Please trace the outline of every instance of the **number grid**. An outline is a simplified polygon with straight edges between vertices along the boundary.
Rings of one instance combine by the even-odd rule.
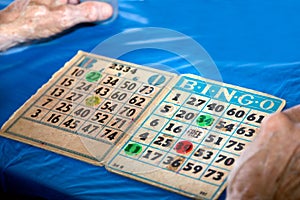
[[[38,140],[15,133],[11,129],[17,121],[23,118],[31,122],[44,125],[56,129],[76,135],[107,144],[111,146],[102,158],[104,158],[121,138],[140,116],[147,107],[160,93],[162,88],[171,81],[174,74],[163,73],[159,76],[165,77],[164,81],[160,81],[160,83],[153,85],[147,82],[147,78],[151,75],[158,74],[157,70],[129,64],[126,66],[121,62],[107,58],[101,58],[83,54],[75,59],[72,63],[64,67],[51,83],[46,83],[44,92],[38,92],[38,97],[32,101],[7,129],[7,133],[46,146],[51,146],[58,149],[88,158],[96,160],[88,155],[84,155],[79,152],[74,152],[67,148],[62,147],[43,141]],[[91,96],[97,96],[101,98],[100,103],[94,106],[88,106],[86,101]],[[92,119],[96,117],[97,112],[101,112],[104,115],[109,117],[102,123]],[[96,89],[102,86],[110,90],[103,96],[96,94]],[[109,106],[105,111],[101,108],[106,102],[116,105],[114,111],[110,113]],[[127,98],[119,100],[113,99],[112,97],[117,91]],[[109,82],[109,76],[119,80],[113,86],[112,81],[106,86],[104,82]],[[88,78],[92,79],[95,74],[101,77],[94,81],[89,81]],[[138,72],[138,77],[135,73],[128,76],[129,70]],[[79,115],[84,111],[89,114],[83,117]],[[123,108],[128,108],[124,114],[120,114]],[[122,73],[117,67],[121,65],[123,69]],[[103,95],[105,90],[100,91]],[[100,60],[100,65],[96,63]],[[80,114],[76,115],[76,111]]]
[[[251,122],[245,122],[247,117],[255,110],[251,108],[244,112],[239,113],[244,113],[242,118],[230,118],[230,116],[225,115],[227,111],[229,113],[230,108],[233,110],[232,106],[240,106],[232,103],[225,103],[226,105],[220,114],[204,112],[204,110],[211,102],[215,102],[213,98],[209,99],[205,102],[200,110],[185,106],[186,102],[190,99],[193,93],[189,94],[185,101],[180,104],[168,101],[168,98],[174,90],[180,90],[180,88],[174,87],[163,99],[161,102],[152,112],[125,144],[124,147],[132,143],[136,143],[143,146],[143,152],[137,156],[129,156],[123,153],[124,149],[120,149],[119,152],[120,156],[128,158],[143,163],[147,165],[151,165],[160,169],[170,171],[170,169],[160,166],[168,156],[177,156],[185,158],[178,169],[173,173],[179,174],[186,177],[191,178],[210,185],[218,186],[218,189],[214,192],[212,196],[216,196],[220,188],[224,185],[228,174],[232,166],[229,167],[216,163],[219,157],[225,158],[224,154],[231,156],[228,162],[231,165],[232,160],[236,158],[240,155],[240,152],[225,148],[231,139],[242,141],[247,144],[251,142],[251,138],[246,139],[236,134],[236,132],[242,125],[246,125],[255,129],[259,128],[259,124],[249,123]],[[206,128],[207,132],[200,141],[191,141],[192,143],[198,145],[187,155],[181,155],[173,151],[177,143],[182,140],[188,140],[183,137],[185,133],[184,131],[177,135],[170,134],[163,131],[171,121],[187,125],[186,130],[196,127],[195,123],[197,117],[192,120],[192,122],[186,122],[183,120],[174,119],[176,114],[182,109],[186,109],[195,111],[201,114],[209,114],[216,119],[212,125]],[[191,161],[194,163],[199,163],[204,166],[200,176],[196,177],[182,173],[183,168]],[[216,150],[209,163],[206,162],[193,156],[199,147],[203,147],[209,149]],[[173,137],[174,141],[168,150],[154,146],[154,143],[160,135],[167,135]],[[227,138],[220,147],[218,147],[204,143],[208,135],[212,134],[212,133],[218,136],[227,136]],[[237,124],[228,133],[223,131],[216,131],[215,125],[223,119],[228,120],[232,123],[233,122]],[[141,133],[139,129],[149,130],[156,133],[152,140],[146,143],[142,143],[136,139],[137,135]],[[142,159],[145,154],[150,148],[151,154],[155,150],[160,153],[163,153],[162,156],[156,164]],[[162,104],[169,105],[175,105],[179,107],[172,113],[171,117],[167,117],[161,113],[159,115],[157,111]],[[145,126],[146,123],[154,119],[160,119],[162,118],[166,119],[166,123],[158,131],[157,129]],[[204,176],[208,176],[208,169],[212,173],[214,169],[221,170],[219,175],[223,176],[220,182],[207,181]],[[243,107],[238,107],[242,110],[243,110]]]
[[[88,83],[84,79],[84,75],[94,70],[92,69],[81,68],[77,66],[71,68],[62,75],[60,79],[57,80],[55,84],[52,85],[49,89],[49,91],[55,90],[55,88],[64,89],[63,96],[59,97],[52,96],[46,93],[41,97],[45,96],[56,100],[56,103],[51,106],[53,107],[47,109],[35,104],[41,100],[37,99],[34,106],[41,109],[48,110],[40,120],[35,120],[29,117],[25,117],[26,119],[47,125],[51,126],[51,124],[44,122],[45,118],[51,113],[64,114],[63,116],[64,118],[57,124],[53,127],[59,128],[65,131],[78,134],[82,136],[97,140],[103,142],[111,144],[111,142],[97,137],[101,132],[113,119],[118,114],[114,114],[107,122],[102,128],[98,129],[98,133],[93,137],[86,134],[81,134],[76,131],[83,127],[85,123],[90,123],[94,124],[90,119],[86,119],[82,121],[81,125],[77,128],[75,130],[71,130],[66,128],[60,127],[68,117],[72,117],[78,120],[82,120],[80,117],[74,116],[72,112],[68,112],[67,114],[56,111],[52,111],[62,102],[67,102],[66,98],[72,91],[79,92],[84,96],[81,96],[81,101],[76,104],[73,100],[72,103],[73,103],[72,110],[73,112],[81,106],[88,107],[83,103],[87,96],[100,85],[98,84],[107,77],[112,75],[110,74],[103,73],[103,78],[99,79],[98,83]],[[75,78],[67,74],[74,69],[82,69],[86,71],[79,77],[81,78],[77,78],[77,83],[74,87],[70,88],[66,86],[61,86],[59,83],[65,78]],[[140,86],[144,84],[144,82],[136,81],[136,80],[132,83],[137,83],[137,87],[134,88],[134,91],[129,92],[125,91],[130,94],[129,99],[134,96],[137,92]],[[116,87],[112,87],[106,86],[111,89],[110,95],[111,94],[120,89],[117,87],[126,81],[133,81],[124,77],[122,77],[122,79]],[[81,91],[76,90],[81,83],[90,84],[92,85],[88,91],[81,90]],[[111,99],[109,96],[106,96],[97,107],[93,108],[95,112],[98,111],[101,106],[105,102]],[[129,119],[128,123],[132,124],[132,118],[125,116],[121,116]],[[116,112],[117,113],[121,110],[125,103],[123,103]],[[135,105],[129,105],[131,107],[139,109],[141,108]],[[100,111],[104,113],[109,114],[109,112],[105,111]],[[119,131],[113,127],[109,127],[114,130]],[[141,112],[140,110],[138,117],[137,115],[136,118],[138,118]],[[157,89],[161,89],[160,87],[156,87]],[[149,99],[151,98],[145,97]]]

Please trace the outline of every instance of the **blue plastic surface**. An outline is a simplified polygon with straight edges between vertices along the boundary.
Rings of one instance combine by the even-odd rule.
[[[116,34],[133,28],[154,27],[166,28],[180,32],[190,37],[202,45],[213,59],[224,82],[261,91],[283,98],[287,101],[286,109],[299,103],[300,95],[300,36],[299,18],[300,2],[296,0],[284,1],[275,0],[269,1],[249,0],[241,1],[231,0],[227,1],[215,0],[189,0],[185,1],[169,0],[160,1],[156,0],[119,0],[119,16],[113,23],[89,25],[85,24],[78,26],[62,36],[46,42],[33,44],[29,46],[16,48],[0,54],[0,126],[4,122],[60,68],[79,50],[91,51],[101,42]],[[179,195],[108,172],[103,168],[94,166],[31,146],[0,137],[0,183],[2,190],[19,195],[49,199],[176,199],[187,199]],[[175,69],[180,72],[193,72],[193,68],[188,65],[185,60],[178,58],[178,55],[160,50],[147,48],[134,51],[122,56],[123,60],[139,64],[159,63]],[[13,1],[1,0],[0,9]],[[226,198],[224,193],[220,199]]]

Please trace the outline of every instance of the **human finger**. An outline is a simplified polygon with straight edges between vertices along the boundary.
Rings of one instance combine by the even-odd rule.
[[[113,9],[111,5],[107,3],[103,2],[84,2],[76,6],[81,11],[80,16],[82,16],[82,22],[89,22],[102,21],[107,19],[111,17],[113,13]]]
[[[107,19],[112,16],[113,10],[113,8],[109,4],[102,2],[86,2],[76,5],[69,5],[61,6],[57,11],[57,12],[62,13],[62,17],[60,19],[60,24],[63,29],[69,28],[77,24],[85,22],[91,22],[102,21]]]

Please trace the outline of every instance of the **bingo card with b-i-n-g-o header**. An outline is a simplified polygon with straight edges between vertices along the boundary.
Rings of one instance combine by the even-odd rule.
[[[217,199],[226,186],[226,181],[228,174],[241,153],[245,150],[258,133],[262,121],[266,116],[283,108],[285,101],[279,98],[259,92],[219,82],[188,74],[179,76],[169,72],[145,67],[80,51],[80,52],[59,71],[29,100],[18,110],[2,128],[3,136],[69,156],[92,164],[101,165],[105,163],[107,170],[193,198],[206,199]]]

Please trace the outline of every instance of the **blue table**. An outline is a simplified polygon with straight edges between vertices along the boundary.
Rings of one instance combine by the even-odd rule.
[[[244,1],[194,0],[181,1],[173,0],[119,0],[119,17],[114,21],[107,24],[81,25],[58,37],[47,41],[13,49],[0,54],[0,121],[1,125],[32,95],[67,61],[76,54],[77,50],[92,51],[101,42],[119,33],[133,30],[133,28],[158,27],[177,31],[190,37],[204,47],[215,63],[221,77],[224,82],[264,92],[286,99],[288,108],[299,103],[300,95],[300,36],[299,18],[300,2],[295,0],[282,2],[278,0],[268,1],[248,0]],[[24,144],[0,137],[0,164],[1,190],[8,193],[29,198],[58,199],[187,199],[179,195],[108,172],[103,168],[95,166]],[[152,65],[156,63],[173,68],[180,72],[187,72],[194,73],[193,68],[176,54],[158,49],[144,48],[123,55],[121,60],[147,65]],[[0,8],[4,8],[12,0],[1,0]],[[183,46],[180,49],[188,49],[185,53],[192,55],[196,52],[189,52],[189,47]],[[153,42],[166,42],[164,37]],[[220,199],[226,198],[224,192]]]

